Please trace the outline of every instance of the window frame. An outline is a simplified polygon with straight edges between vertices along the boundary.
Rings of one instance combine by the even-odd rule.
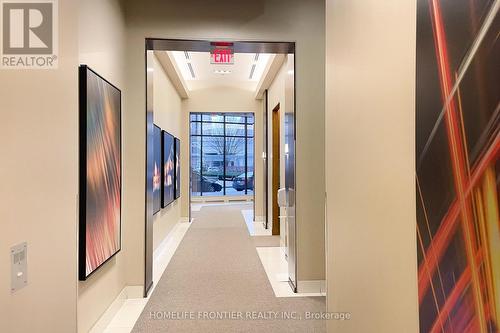
[[[253,145],[255,145],[255,115],[252,113],[225,113],[203,112],[194,112],[190,114],[189,122],[190,136],[190,142],[193,142],[193,138],[199,137],[200,146],[199,169],[201,182],[203,178],[203,162],[204,150],[203,148],[204,142],[203,138],[210,137],[222,138],[223,142],[223,192],[222,196],[227,196],[226,186],[227,174],[227,159],[226,138],[233,138],[244,139],[244,167],[245,183],[244,196],[252,195],[255,191],[255,187],[249,195],[248,191],[248,165],[249,139],[253,141]],[[223,131],[222,135],[214,134],[204,134],[204,124],[222,124]],[[244,135],[227,135],[227,125],[244,125]],[[218,121],[204,120],[203,118],[208,115],[212,116],[217,115],[223,117],[222,122]],[[244,117],[244,122],[227,121],[226,117]],[[200,188],[199,194],[194,195],[192,189],[192,183],[191,186],[191,195],[197,197],[202,197],[204,193],[202,185]],[[193,134],[192,125],[193,124],[200,124],[199,129],[199,134]],[[249,135],[249,125],[254,125],[253,135]],[[255,171],[253,169],[254,177],[254,185],[255,183]],[[255,160],[253,163],[253,168],[255,169]],[[191,164],[189,168],[193,168]]]

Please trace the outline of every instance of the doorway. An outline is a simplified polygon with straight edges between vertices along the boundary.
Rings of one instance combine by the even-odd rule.
[[[248,42],[232,41],[216,42],[197,40],[146,39],[146,94],[147,98],[146,127],[146,205],[145,228],[145,287],[144,294],[147,295],[152,284],[153,236],[153,198],[151,180],[153,165],[153,109],[154,109],[152,84],[154,73],[148,65],[155,56],[167,74],[171,72],[178,78],[170,79],[185,103],[183,123],[184,133],[181,138],[188,148],[182,156],[189,160],[183,162],[185,172],[181,170],[181,176],[187,179],[181,187],[185,190],[182,195],[187,201],[188,222],[195,214],[192,203],[195,196],[207,198],[212,197],[216,200],[225,201],[213,194],[220,193],[246,194],[244,200],[254,203],[250,219],[256,222],[257,218],[254,213],[258,209],[264,211],[266,215],[261,212],[259,218],[267,219],[267,209],[262,206],[263,198],[249,200],[247,195],[256,196],[258,191],[266,193],[265,199],[272,194],[273,204],[277,206],[277,189],[268,189],[267,182],[267,166],[265,172],[260,168],[253,170],[256,166],[263,166],[257,158],[266,158],[267,142],[266,137],[266,149],[261,148],[257,151],[256,137],[262,138],[261,134],[253,134],[256,130],[262,131],[263,124],[251,123],[249,117],[241,124],[236,118],[244,114],[248,115],[258,110],[254,108],[246,109],[211,106],[206,104],[207,99],[196,103],[189,103],[190,99],[194,99],[193,95],[202,96],[200,90],[206,89],[202,80],[215,76],[228,77],[238,75],[249,81],[245,88],[256,86],[260,88],[251,88],[252,100],[265,98],[267,111],[267,87],[271,82],[257,78],[265,71],[272,69],[279,69],[277,58],[289,59],[288,64],[294,69],[295,44],[287,42]],[[284,122],[277,131],[277,152],[283,143],[285,148],[294,149],[295,145],[289,140],[295,140],[294,100],[293,93],[287,96],[286,107],[276,110],[276,126],[280,126],[280,113]],[[221,46],[226,48],[239,57],[248,59],[250,65],[247,72],[235,70],[234,64],[230,63],[213,68],[213,50]],[[281,172],[279,158],[275,175],[277,188],[281,185],[292,191],[295,163],[292,158],[281,161]],[[244,158],[227,151],[228,140],[241,141],[241,138],[229,139],[225,131],[229,128],[237,133],[240,128],[245,128]],[[197,131],[210,122],[212,134],[206,133],[194,135],[200,141],[199,150],[199,160],[194,159],[193,150],[199,149],[193,146],[192,130]],[[279,208],[273,210],[272,235],[280,235]],[[215,98],[208,93],[203,96],[221,101],[238,100],[238,95],[227,94],[222,98]],[[287,88],[294,89],[294,71],[287,68],[285,73],[292,86]],[[217,146],[222,154],[202,149],[211,146]],[[290,274],[290,280],[295,281],[295,267]],[[262,116],[253,115],[253,120],[262,122]],[[196,66],[200,58],[205,62],[205,66]],[[265,66],[258,65],[264,59],[269,59]],[[192,173],[198,169],[198,178],[194,179]],[[199,124],[190,124],[193,116]],[[203,114],[211,119],[207,122],[203,120]],[[242,198],[235,198],[236,203],[241,202]],[[272,134],[266,132],[270,142]],[[288,156],[294,156],[294,152],[290,151]],[[286,209],[287,214],[295,209]],[[222,133],[217,133],[217,128],[221,129]],[[263,219],[259,225],[263,228]],[[280,139],[280,132],[285,135]]]

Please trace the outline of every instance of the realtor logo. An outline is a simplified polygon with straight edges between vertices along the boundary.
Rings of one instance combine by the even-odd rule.
[[[58,47],[57,0],[41,0],[37,1],[25,0],[0,0],[2,38],[1,45],[1,58],[0,67],[4,69],[44,69],[57,68],[58,59],[57,55]]]

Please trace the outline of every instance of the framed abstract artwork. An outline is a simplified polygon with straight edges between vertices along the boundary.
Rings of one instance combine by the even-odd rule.
[[[163,131],[163,197],[162,208],[167,206],[174,201],[175,191],[175,148],[174,137],[166,131]]]
[[[180,140],[177,138],[175,138],[175,159],[174,163],[175,167],[175,174],[174,176],[175,180],[174,185],[175,183],[175,191],[174,189],[175,195],[175,199],[177,199],[180,197],[181,189],[181,175],[180,166],[181,168],[180,161],[180,149],[181,151]]]
[[[118,252],[121,248],[121,212],[122,198],[121,189],[122,179],[121,132],[121,91],[87,66],[82,64],[79,69],[79,186],[79,280],[85,280]]]
[[[500,15],[493,1],[467,1],[417,0],[416,129],[416,202],[418,265],[418,296],[420,332],[479,332],[496,333],[500,331],[500,166],[499,162],[500,140],[500,42],[498,35],[500,28]]]
[[[161,208],[162,188],[161,190],[162,178],[162,132],[161,128],[154,124],[153,137],[154,165],[153,176],[153,215],[159,212]]]

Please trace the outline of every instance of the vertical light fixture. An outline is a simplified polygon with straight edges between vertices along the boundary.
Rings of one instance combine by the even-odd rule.
[[[192,64],[192,55],[187,51],[172,51],[172,53],[183,78],[187,81],[187,80],[191,80],[196,78],[196,76],[193,65]]]
[[[249,79],[249,80],[254,81],[259,81],[261,78],[267,65],[270,55],[271,54],[266,54],[256,53],[254,57],[252,66],[250,70]]]

